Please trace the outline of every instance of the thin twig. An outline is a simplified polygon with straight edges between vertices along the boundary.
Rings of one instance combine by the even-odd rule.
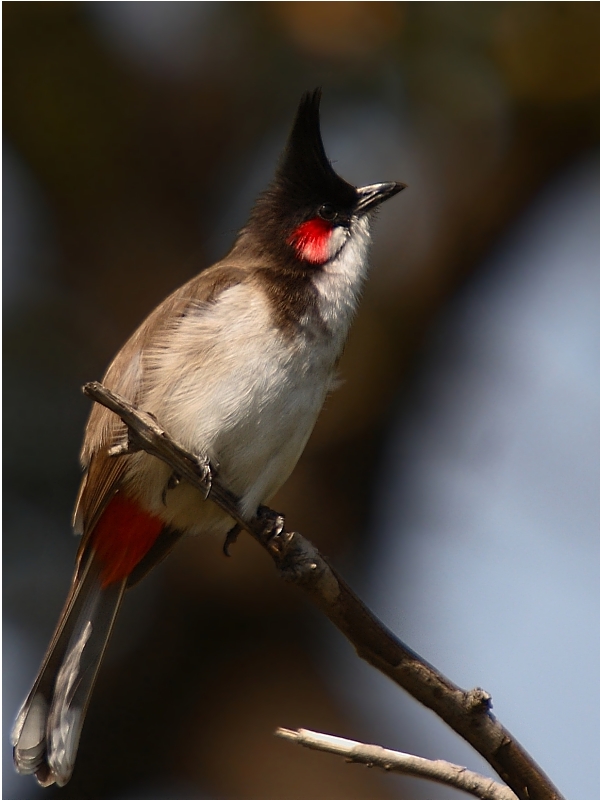
[[[274,733],[279,737],[311,749],[318,750],[342,756],[349,761],[379,767],[387,771],[393,771],[409,776],[427,779],[453,787],[475,796],[481,800],[516,800],[516,795],[507,787],[487,777],[452,763],[442,760],[432,760],[381,747],[304,729],[291,730],[279,727]]]
[[[84,393],[118,414],[128,427],[133,447],[144,450],[168,463],[175,472],[206,495],[254,537],[270,554],[282,577],[300,587],[354,646],[359,656],[386,675],[424,705],[432,710],[480,753],[521,800],[565,800],[532,758],[491,713],[491,696],[480,688],[465,692],[404,644],[376,618],[311,543],[300,535],[272,522],[279,517],[274,512],[259,514],[250,519],[242,517],[236,497],[221,484],[218,474],[206,459],[188,452],[171,438],[151,415],[138,410],[125,400],[95,381],[84,386]]]

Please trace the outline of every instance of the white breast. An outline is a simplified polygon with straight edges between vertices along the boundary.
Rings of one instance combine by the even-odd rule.
[[[214,305],[206,306],[180,320],[162,346],[144,354],[144,390],[143,407],[152,412],[173,436],[193,452],[206,453],[217,463],[222,480],[242,498],[245,509],[253,512],[258,504],[267,500],[287,478],[303,450],[332,381],[335,357],[328,341],[300,334],[291,342],[274,324],[266,295],[243,283],[226,290]],[[132,461],[127,481],[145,505],[179,528],[206,528],[205,509],[200,513],[197,493],[184,486],[168,493],[166,508],[161,498],[170,472],[166,465],[139,453]]]

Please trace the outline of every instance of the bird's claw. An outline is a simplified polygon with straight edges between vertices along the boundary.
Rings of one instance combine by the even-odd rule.
[[[207,457],[201,457],[197,459],[197,466],[202,470],[202,479],[205,485],[205,499],[208,499],[212,488],[213,473],[211,463]]]

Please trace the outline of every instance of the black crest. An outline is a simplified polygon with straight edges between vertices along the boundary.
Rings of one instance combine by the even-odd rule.
[[[336,174],[326,154],[321,136],[319,110],[321,98],[321,89],[319,88],[302,96],[291,131],[276,174],[275,183],[297,202],[304,203],[334,202],[343,207],[352,205],[356,200],[356,189]]]
[[[320,130],[319,110],[321,90],[317,89],[302,96],[290,134],[271,185],[257,199],[246,227],[242,230],[238,239],[240,245],[251,246],[260,258],[274,257],[279,267],[287,263],[297,269],[299,262],[289,242],[289,235],[304,221],[317,215],[322,204],[331,204],[341,211],[352,212],[358,201],[357,189],[337,175],[326,156]]]

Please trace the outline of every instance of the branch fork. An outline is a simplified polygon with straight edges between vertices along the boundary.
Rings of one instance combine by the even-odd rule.
[[[251,518],[243,517],[238,499],[220,480],[217,468],[205,457],[188,452],[167,433],[153,416],[136,408],[126,400],[97,382],[84,385],[84,393],[117,414],[128,427],[128,441],[112,449],[115,456],[142,449],[167,463],[175,474],[195,487],[232,517],[236,525],[250,533],[267,551],[284,579],[298,586],[354,646],[359,656],[386,675],[421,703],[432,710],[481,754],[520,800],[565,800],[532,758],[491,713],[491,696],[482,689],[462,690],[398,639],[357,597],[329,563],[310,542],[298,533],[285,530],[283,516],[263,507]]]

